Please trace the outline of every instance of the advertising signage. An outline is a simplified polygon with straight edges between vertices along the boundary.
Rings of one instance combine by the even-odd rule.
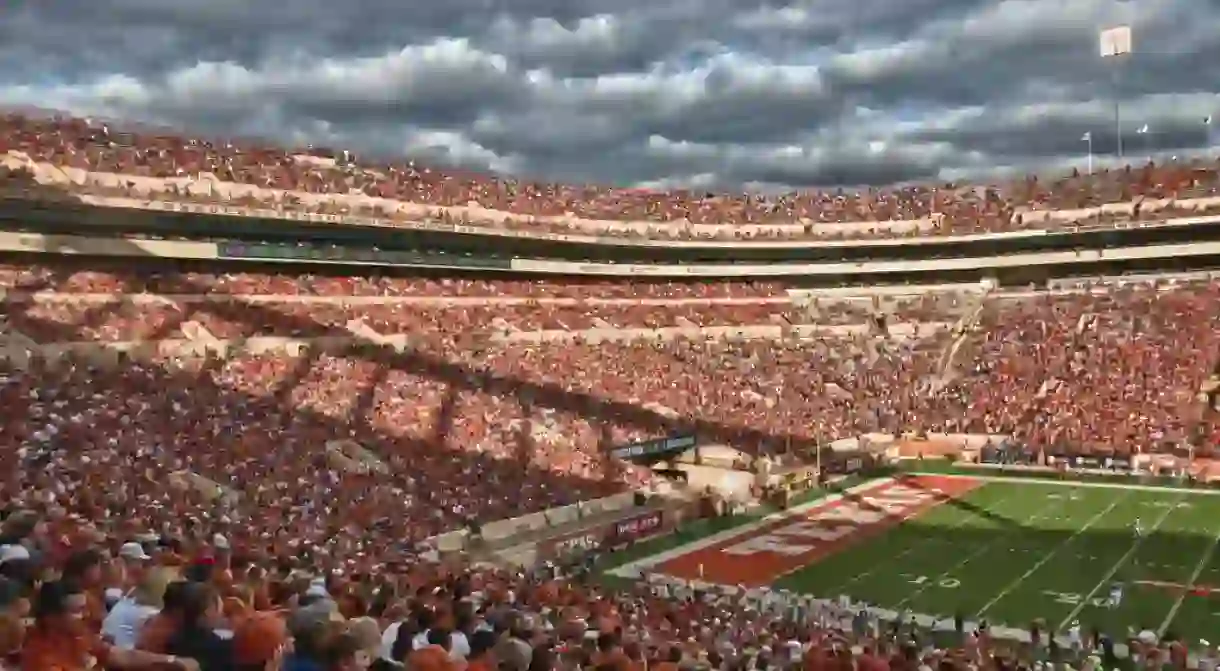
[[[614,448],[609,452],[613,457],[626,460],[643,458],[644,459],[661,456],[672,456],[676,454],[695,447],[697,443],[695,436],[691,435],[681,435],[635,443],[624,446]]]

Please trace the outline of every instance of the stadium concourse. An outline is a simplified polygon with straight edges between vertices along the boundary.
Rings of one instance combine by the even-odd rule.
[[[610,456],[614,447],[685,433],[788,468],[811,448],[863,434],[1005,434],[1031,454],[1054,452],[1103,460],[1186,449],[1199,465],[1215,455],[1220,425],[1201,396],[1214,381],[1220,350],[1220,285],[1207,275],[1059,283],[1056,290],[1008,290],[987,283],[810,290],[780,281],[535,280],[284,270],[231,263],[211,268],[42,254],[10,257],[0,271],[3,365],[0,492],[4,504],[0,634],[6,664],[25,669],[84,669],[89,659],[114,668],[348,668],[373,659],[378,668],[624,669],[644,666],[874,668],[1029,666],[1040,652],[978,635],[951,642],[832,626],[853,613],[829,602],[761,602],[713,593],[677,596],[641,582],[627,585],[564,579],[431,553],[438,534],[637,491],[666,491],[649,469]],[[1155,167],[983,188],[948,185],[859,194],[717,197],[519,183],[403,165],[363,164],[329,155],[113,129],[81,120],[8,116],[0,122],[7,202],[103,207],[154,199],[407,220],[428,216],[517,232],[701,240],[902,238],[1112,224],[1215,211],[1216,165]],[[1138,638],[1130,644],[1142,663],[1182,651],[1181,645]]]

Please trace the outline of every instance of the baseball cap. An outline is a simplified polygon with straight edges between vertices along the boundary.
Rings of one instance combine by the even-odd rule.
[[[0,546],[0,564],[14,560],[27,560],[31,558],[31,554],[25,546],[18,544]]]
[[[152,559],[145,551],[141,544],[137,542],[127,542],[122,545],[119,551],[119,556],[125,559],[139,560],[144,561]]]

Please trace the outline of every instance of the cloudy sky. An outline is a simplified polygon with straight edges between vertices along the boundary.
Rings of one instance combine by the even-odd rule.
[[[1035,168],[1054,171],[1085,163],[1087,132],[1098,155],[1115,152],[1114,79],[1099,55],[1098,30],[1121,23],[1133,26],[1135,54],[1125,65],[1119,90],[1128,155],[1189,154],[1207,145],[1206,116],[1220,113],[1220,0],[428,0],[15,0],[0,20],[0,101],[165,124],[201,132],[276,137],[560,181],[591,181],[644,186],[753,187],[888,183],[978,176]]]

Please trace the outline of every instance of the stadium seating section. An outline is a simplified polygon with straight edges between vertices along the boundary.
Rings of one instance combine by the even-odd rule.
[[[1103,281],[1020,292],[978,284],[819,290],[772,282],[699,282],[454,279],[189,269],[49,258],[0,266],[0,348],[7,352],[0,400],[0,499],[74,529],[92,526],[120,540],[170,529],[201,540],[220,534],[254,558],[290,557],[306,546],[326,567],[365,573],[413,557],[417,543],[472,520],[489,521],[650,486],[649,470],[607,457],[609,447],[683,431],[781,461],[795,449],[870,432],[1009,433],[1031,448],[1110,456],[1194,446],[1199,456],[1212,456],[1220,442],[1220,424],[1198,397],[1220,362],[1220,285],[1208,277]],[[687,240],[861,239],[959,235],[1123,222],[1220,211],[1214,204],[1180,207],[1177,200],[1211,198],[1220,184],[1220,164],[1146,166],[1051,181],[1032,179],[985,187],[955,184],[853,193],[799,193],[771,196],[670,193],[523,182],[349,158],[347,153],[210,141],[155,131],[130,132],[85,119],[0,117],[5,195],[35,200],[154,198],[407,220],[426,216],[518,231]],[[665,641],[715,640],[736,616],[702,604],[680,610],[655,597],[603,597],[620,608],[612,614],[564,592],[572,613],[622,620]],[[356,441],[388,468],[344,468],[318,447],[337,440]],[[212,483],[224,496],[206,496],[183,477]],[[489,570],[481,579],[510,587],[514,579]]]

